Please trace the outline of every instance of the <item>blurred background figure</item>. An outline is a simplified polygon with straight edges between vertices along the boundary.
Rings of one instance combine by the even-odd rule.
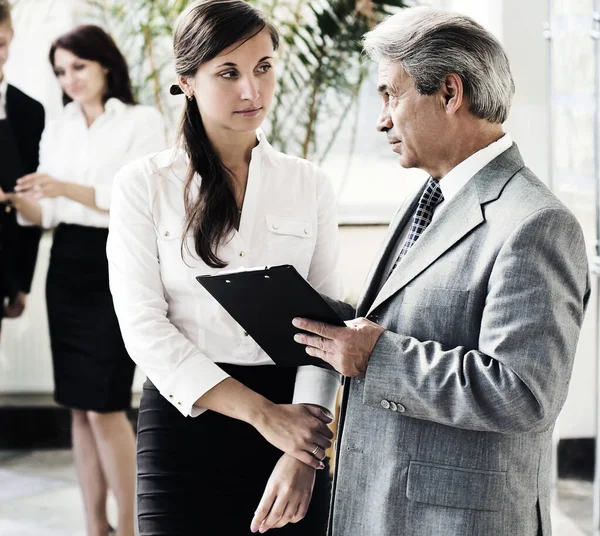
[[[82,490],[89,536],[104,536],[110,531],[106,511],[107,488],[113,490],[119,510],[117,532],[119,536],[133,536],[135,464],[134,435],[125,413],[130,406],[134,366],[125,349],[118,326],[108,285],[108,269],[105,251],[113,175],[126,163],[148,153],[163,150],[165,143],[162,116],[153,108],[136,104],[125,59],[110,36],[98,26],[84,25],[60,37],[51,46],[49,59],[63,91],[64,114],[50,123],[43,133],[38,171],[19,179],[12,199],[18,208],[20,224],[55,228],[46,287],[46,295],[53,361],[56,402],[72,409],[73,446],[77,475]]]
[[[19,317],[25,308],[26,296],[31,287],[40,236],[40,228],[24,228],[17,225],[15,209],[4,192],[12,192],[18,178],[37,169],[39,144],[44,126],[44,110],[42,105],[9,83],[2,69],[8,58],[9,49],[14,33],[8,0],[0,0],[0,172],[0,254],[0,323],[2,317],[13,318]]]

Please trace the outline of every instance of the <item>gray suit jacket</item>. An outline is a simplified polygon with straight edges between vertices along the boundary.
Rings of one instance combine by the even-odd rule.
[[[480,171],[435,218],[376,296],[382,270],[400,232],[414,211],[423,187],[407,200],[397,214],[356,311],[387,328],[374,349],[365,378],[345,381],[330,525],[332,536],[550,536],[551,438],[554,424],[566,397],[574,356],[589,292],[588,266],[582,230],[573,215],[525,166],[515,144]],[[348,307],[338,303],[339,314],[352,315]]]

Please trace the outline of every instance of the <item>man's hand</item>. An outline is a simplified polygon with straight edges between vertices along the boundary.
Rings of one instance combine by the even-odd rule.
[[[269,479],[264,493],[251,524],[251,531],[263,533],[272,528],[280,528],[289,523],[297,523],[305,517],[311,500],[316,473],[315,469],[286,454],[284,454],[277,463]]]
[[[17,180],[17,184],[15,187],[15,192],[30,196],[34,199],[38,200],[42,198],[52,198],[64,196],[65,183],[54,178],[44,173],[33,173],[24,176]]]
[[[23,312],[25,308],[27,295],[23,292],[19,292],[14,298],[10,299],[8,303],[4,308],[3,316],[7,318],[18,318]]]
[[[312,335],[300,333],[295,335],[294,340],[299,343],[306,345],[306,352],[310,355],[321,359],[333,366],[342,375],[350,377],[364,376],[373,350],[380,336],[386,329],[364,318],[359,318],[346,322],[347,327],[338,327],[323,323],[300,318],[295,318],[292,323],[295,327],[316,334]]]

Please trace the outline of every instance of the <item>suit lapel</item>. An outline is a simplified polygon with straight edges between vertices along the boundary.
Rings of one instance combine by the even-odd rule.
[[[420,185],[418,189],[407,196],[396,213],[388,229],[388,232],[372,265],[369,273],[365,282],[363,293],[358,301],[357,310],[357,316],[361,316],[363,312],[367,310],[380,284],[382,273],[386,266],[390,255],[394,252],[399,236],[409,220],[415,212],[418,201],[427,182]]]
[[[479,171],[433,220],[427,229],[404,257],[399,265],[386,282],[368,310],[367,315],[403,288],[465,236],[485,221],[482,205],[496,200],[506,184],[515,173],[521,169],[524,165],[516,144],[515,144]]]

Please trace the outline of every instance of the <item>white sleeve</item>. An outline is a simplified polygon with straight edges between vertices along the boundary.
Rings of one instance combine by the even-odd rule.
[[[309,271],[308,280],[315,289],[321,293],[336,299],[343,299],[343,287],[338,268],[339,260],[339,241],[337,215],[337,203],[332,185],[323,172],[319,171],[317,179],[317,201],[318,205],[317,224],[317,240]],[[334,415],[337,395],[340,385],[340,376],[336,371],[314,366],[300,366],[297,372],[294,392],[293,403],[305,403],[318,405],[327,409]]]
[[[151,153],[157,153],[166,148],[165,125],[162,115],[154,107],[137,105],[135,108],[135,123],[134,134],[127,152],[123,166]],[[112,181],[105,184],[101,184],[94,186],[95,194],[95,204],[100,209],[108,211],[111,207],[111,201],[113,185]]]
[[[123,169],[115,176],[107,248],[111,292],[124,341],[130,356],[136,362],[165,398],[175,406],[183,415],[195,417],[205,411],[193,405],[198,398],[229,376],[190,341],[169,321],[167,304],[161,278],[155,227],[151,210],[153,196],[146,177],[147,173],[140,168],[143,163],[133,163]]]
[[[46,124],[40,141],[39,152],[39,164],[36,173],[48,173],[47,169],[55,151],[52,147],[52,141],[56,135],[54,132],[58,124],[55,120]],[[41,227],[48,229],[54,228],[58,223],[56,216],[56,206],[58,202],[58,198],[44,198],[39,200],[39,204],[41,208],[41,216],[42,220]],[[17,221],[20,226],[33,226],[34,224],[25,218],[17,211]]]

